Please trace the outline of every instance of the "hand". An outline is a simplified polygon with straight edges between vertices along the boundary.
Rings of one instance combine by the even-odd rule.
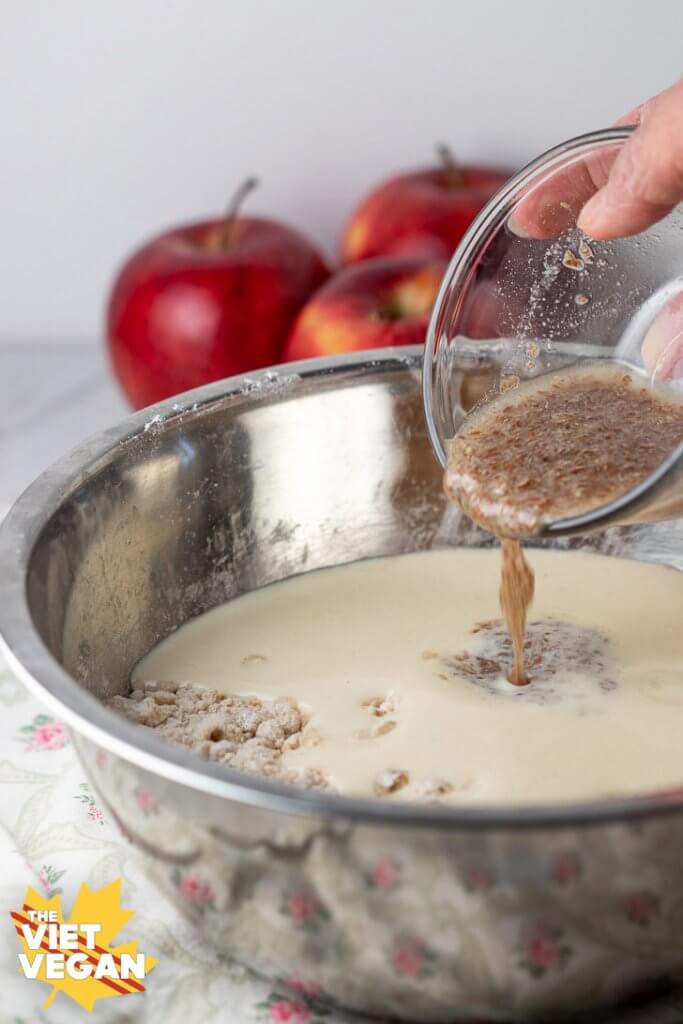
[[[620,148],[594,153],[557,173],[523,199],[510,219],[510,228],[521,236],[543,239],[555,237],[576,223],[585,234],[594,239],[611,240],[639,233],[666,216],[683,198],[683,80],[617,120],[616,126],[635,125],[634,133]],[[665,380],[683,377],[683,296],[677,294],[661,311],[647,332],[641,351],[643,363],[654,379]]]
[[[636,124],[637,128],[632,136],[623,146],[614,160],[605,182],[596,182],[598,190],[583,207],[577,225],[591,237],[604,240],[619,238],[635,234],[646,229],[667,215],[683,198],[683,79],[619,120],[617,124]]]
[[[637,128],[632,137],[622,147],[608,175],[607,180],[584,206],[578,219],[578,226],[591,237],[606,240],[637,234],[665,217],[683,198],[683,79],[619,120],[616,124],[636,124]],[[683,296],[677,295],[671,299],[654,320],[642,342],[641,357],[653,380],[670,380],[683,378]]]
[[[546,182],[536,187],[521,202],[510,219],[509,227],[519,236],[542,239],[555,237],[575,224],[593,239],[609,240],[637,234],[663,218],[683,197],[683,80],[619,119],[615,126],[635,125],[634,134],[617,150],[598,151],[556,173]]]

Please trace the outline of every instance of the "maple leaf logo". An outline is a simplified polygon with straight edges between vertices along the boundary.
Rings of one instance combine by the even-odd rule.
[[[86,882],[81,885],[69,919],[64,921],[59,895],[48,899],[29,886],[22,910],[9,914],[21,941],[20,968],[27,978],[39,980],[53,986],[43,1006],[48,1008],[60,991],[86,1010],[91,1011],[98,999],[144,992],[145,988],[140,978],[145,976],[159,963],[154,958],[137,953],[137,942],[111,946],[114,938],[136,912],[121,908],[120,895],[121,883],[120,879],[98,890],[91,890]]]

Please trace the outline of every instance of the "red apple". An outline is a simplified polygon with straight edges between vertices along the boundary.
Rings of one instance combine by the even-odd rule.
[[[423,343],[431,310],[435,300],[445,268],[445,262],[387,258],[367,261],[341,270],[318,290],[299,315],[285,350],[285,359],[290,360],[379,347]]]
[[[449,259],[470,224],[489,199],[510,176],[511,171],[480,166],[461,166],[456,164],[445,147],[440,147],[441,165],[397,176],[383,183],[368,196],[351,216],[342,237],[341,254],[342,262],[349,263],[385,255],[396,255]]]
[[[207,382],[280,362],[292,324],[307,299],[329,276],[328,268],[312,244],[298,232],[280,222],[237,216],[237,203],[253,183],[243,186],[227,218],[188,225],[162,234],[139,249],[123,267],[113,287],[108,309],[107,330],[111,359],[122,388],[136,409]]]

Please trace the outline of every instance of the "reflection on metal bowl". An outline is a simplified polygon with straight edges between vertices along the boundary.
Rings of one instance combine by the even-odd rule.
[[[21,498],[0,530],[1,629],[10,659],[20,676],[70,724],[76,748],[99,794],[133,840],[152,857],[156,877],[218,950],[272,976],[315,981],[329,999],[362,1011],[424,1021],[547,1017],[615,1001],[649,980],[683,966],[683,798],[677,793],[573,806],[468,810],[386,803],[299,791],[236,773],[203,761],[118,717],[99,700],[126,691],[131,668],[151,646],[188,619],[240,593],[298,573],[363,558],[445,545],[489,543],[445,504],[421,409],[419,351],[385,351],[306,363],[212,385],[139,414],[81,447],[40,478]],[[570,542],[618,554],[676,564],[683,549],[679,525],[658,524]],[[487,353],[482,345],[478,365],[459,370],[485,380]],[[151,795],[142,809],[135,797],[141,786]]]

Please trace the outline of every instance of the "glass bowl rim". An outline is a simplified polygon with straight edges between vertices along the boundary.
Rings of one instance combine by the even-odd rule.
[[[581,134],[552,147],[528,163],[509,179],[492,197],[476,217],[459,243],[446,269],[430,318],[425,341],[422,382],[423,390],[423,401],[428,433],[433,450],[442,467],[446,468],[447,456],[434,413],[434,393],[435,353],[441,325],[447,317],[453,301],[472,263],[473,258],[483,245],[500,227],[514,199],[522,189],[555,167],[560,166],[588,151],[625,142],[635,130],[635,124],[603,129]]]

